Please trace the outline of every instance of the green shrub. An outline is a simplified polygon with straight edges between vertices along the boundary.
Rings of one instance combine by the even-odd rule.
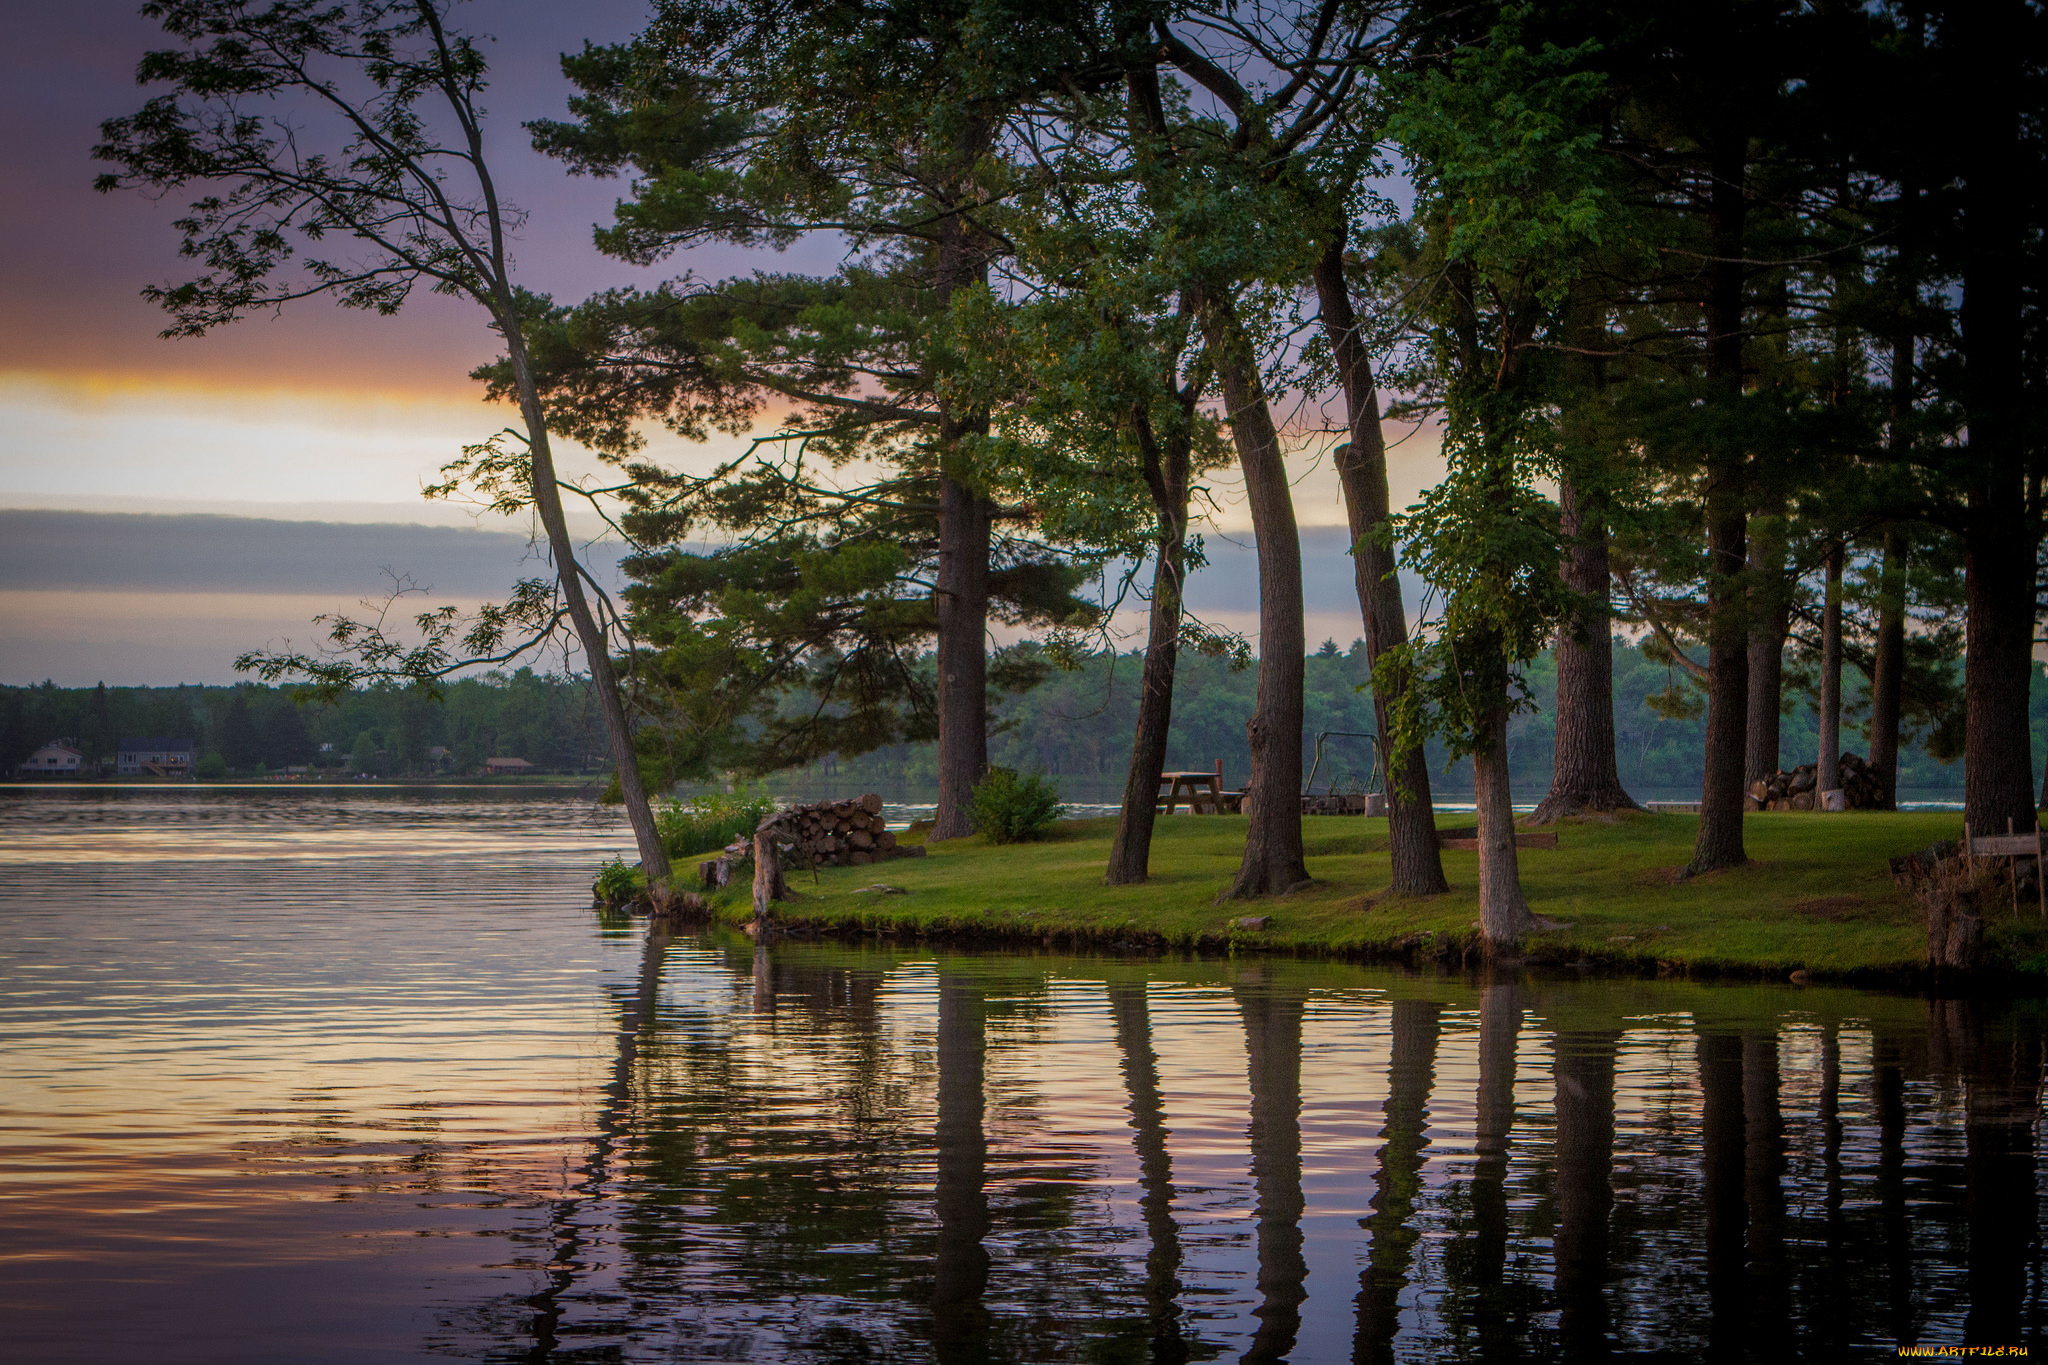
[[[761,820],[776,809],[772,797],[743,792],[709,793],[691,799],[688,803],[670,801],[656,811],[657,830],[671,858],[720,849],[743,835],[750,838]]]
[[[1013,769],[992,766],[987,777],[973,789],[970,817],[973,827],[997,845],[1042,838],[1052,824],[1066,814],[1067,807],[1061,803],[1057,785],[1040,771],[1021,776]]]
[[[629,902],[639,894],[639,877],[635,868],[627,866],[621,858],[615,857],[601,865],[593,886],[593,895],[607,905],[616,906]]]
[[[223,756],[217,752],[208,752],[200,758],[194,769],[195,776],[201,779],[219,779],[227,776],[228,768]]]

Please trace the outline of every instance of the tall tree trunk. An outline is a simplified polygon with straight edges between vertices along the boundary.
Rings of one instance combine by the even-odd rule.
[[[1354,580],[1363,620],[1368,660],[1374,667],[1372,681],[1378,743],[1387,780],[1391,889],[1395,894],[1430,895],[1448,891],[1435,828],[1429,770],[1421,745],[1398,746],[1393,724],[1401,683],[1391,668],[1382,673],[1376,666],[1383,652],[1407,641],[1407,626],[1393,549],[1378,542],[1390,514],[1390,494],[1377,391],[1369,352],[1362,340],[1344,274],[1341,234],[1321,252],[1314,271],[1324,331],[1330,341],[1346,396],[1349,440],[1337,449],[1335,461],[1353,542]]]
[[[1147,482],[1154,502],[1157,528],[1147,644],[1141,676],[1136,729],[1123,797],[1105,880],[1112,885],[1140,883],[1149,876],[1149,848],[1155,822],[1160,778],[1167,752],[1182,612],[1190,457],[1188,442],[1176,432],[1162,450],[1142,412],[1136,422]]]
[[[622,798],[651,897],[658,909],[666,908],[671,896],[671,863],[657,829],[638,764],[632,724],[626,712],[612,657],[609,635],[592,610],[584,588],[584,577],[566,522],[545,415],[524,342],[516,303],[507,283],[498,290],[494,313],[505,343],[528,436],[533,501],[546,534],[565,606],[585,657],[604,720]]]
[[[1822,668],[1816,780],[1816,802],[1820,793],[1840,786],[1840,749],[1842,662],[1842,583],[1844,548],[1841,540],[1833,540],[1828,548],[1825,563],[1825,588],[1822,629]]]
[[[990,430],[986,410],[954,408],[941,397],[939,419],[939,546],[935,588],[936,606],[938,803],[928,843],[970,834],[971,789],[984,777],[987,765],[987,642],[990,551],[995,507],[960,451],[963,440]],[[991,247],[962,209],[981,195],[970,174],[990,145],[993,129],[984,119],[970,119],[958,132],[953,156],[958,178],[940,200],[933,282],[936,307],[943,314],[959,291],[986,287]]]
[[[1580,604],[1557,638],[1554,767],[1551,789],[1532,816],[1530,824],[1546,824],[1575,814],[1639,808],[1620,783],[1616,756],[1613,702],[1609,552],[1605,510],[1568,479],[1560,483],[1561,533],[1568,547],[1561,567],[1565,586],[1580,596]]]
[[[985,1026],[983,992],[978,984],[941,975],[937,1035],[938,1080],[934,1198],[937,1227],[931,1298],[933,1345],[940,1362],[963,1362],[986,1359],[987,1313],[983,1302],[991,1260],[984,1243],[991,1225],[985,1181],[987,1142],[984,1124]]]
[[[1183,1251],[1172,1209],[1174,1188],[1156,1051],[1152,1042],[1145,984],[1141,982],[1117,982],[1108,988],[1117,1044],[1121,1056],[1142,1187],[1140,1206],[1148,1238],[1145,1294],[1151,1325],[1151,1359],[1159,1365],[1180,1365],[1190,1357],[1177,1303]]]
[[[1227,295],[1207,297],[1203,319],[1207,343],[1221,384],[1233,440],[1244,476],[1257,545],[1260,601],[1260,657],[1255,714],[1246,726],[1251,760],[1244,808],[1248,817],[1246,845],[1238,874],[1224,899],[1283,893],[1307,881],[1300,812],[1305,666],[1305,631],[1299,538],[1282,451],[1250,341]]]
[[[1558,1033],[1553,1048],[1553,1073],[1555,1078],[1557,1227],[1553,1242],[1559,1342],[1566,1360],[1598,1360],[1609,1354],[1609,1314],[1606,1289],[1609,1269],[1609,1224],[1613,1207],[1614,1071],[1618,1032]]]
[[[1477,742],[1472,755],[1478,835],[1481,931],[1488,953],[1512,950],[1522,936],[1538,927],[1519,882],[1514,820],[1509,780],[1507,680],[1496,649],[1491,656],[1497,663],[1480,685],[1489,703],[1478,721]]]
[[[1749,641],[1745,786],[1772,775],[1780,769],[1784,647],[1789,627],[1790,594],[1786,578],[1786,527],[1781,506],[1753,520],[1749,554],[1751,622]]]
[[[938,805],[929,842],[971,834],[969,814],[973,789],[987,769],[987,641],[990,548],[994,502],[956,478],[940,476],[940,541],[937,580],[937,617]]]
[[[1879,809],[1896,810],[1902,687],[1905,653],[1906,562],[1910,544],[1903,526],[1892,522],[1885,527],[1878,588],[1879,608],[1867,738],[1868,757],[1880,783]]]
[[[2027,12],[2019,0],[1983,0],[1950,8],[1945,18],[1959,90],[1966,91],[1958,146],[1964,169],[1960,325],[1965,356],[1963,404],[1969,434],[1968,501],[1965,534],[1966,653],[1965,824],[1973,834],[2003,833],[2008,819],[2018,828],[2031,828],[2035,815],[2029,710],[2039,528],[2027,506],[2022,324],[2023,228],[2020,197],[2012,194],[2012,168],[2020,163],[2020,92]]]
[[[1707,560],[1708,696],[1700,825],[1688,875],[1743,865],[1744,768],[1746,759],[1748,613],[1743,571],[1746,552],[1746,452],[1737,444],[1739,424],[1710,434],[1704,488]],[[1741,400],[1743,377],[1744,230],[1746,214],[1747,135],[1738,125],[1720,128],[1711,167],[1713,182],[1708,214],[1711,256],[1706,304],[1706,377],[1730,408]]]
[[[1301,1220],[1305,1206],[1302,1184],[1300,1113],[1301,1030],[1306,996],[1298,991],[1279,991],[1257,976],[1235,989],[1245,1027],[1250,1097],[1248,1141],[1255,1192],[1257,1283],[1262,1302],[1253,1312],[1260,1323],[1242,1359],[1247,1364],[1287,1360],[1298,1338],[1307,1273]]]
[[[1393,1339],[1399,1331],[1400,1305],[1421,1233],[1411,1226],[1428,1140],[1428,1108],[1441,1025],[1441,1004],[1420,999],[1396,999],[1391,1006],[1389,1073],[1375,1191],[1368,1216],[1360,1221],[1370,1236],[1358,1297],[1353,1359],[1359,1365],[1393,1365]]]

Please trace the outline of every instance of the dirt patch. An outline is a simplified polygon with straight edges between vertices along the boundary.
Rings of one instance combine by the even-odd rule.
[[[1857,896],[1827,896],[1806,899],[1793,903],[1791,909],[1798,914],[1837,923],[1866,917],[1870,909],[1866,901]]]

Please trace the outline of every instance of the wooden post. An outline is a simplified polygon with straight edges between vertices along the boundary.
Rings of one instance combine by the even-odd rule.
[[[2016,854],[2008,857],[2009,871],[2009,882],[2011,902],[2013,911],[2017,915],[2017,861]],[[2009,816],[2007,820],[2009,841],[2015,833],[2013,819]]]
[[[2036,874],[2038,910],[2041,918],[2048,919],[2048,860],[2044,860],[2044,852],[2048,852],[2048,843],[2044,843],[2043,830],[2037,818],[2035,839],[2036,847]]]
[[[756,925],[765,932],[770,901],[784,898],[785,887],[775,840],[773,834],[757,832],[753,841],[754,863],[753,893]]]

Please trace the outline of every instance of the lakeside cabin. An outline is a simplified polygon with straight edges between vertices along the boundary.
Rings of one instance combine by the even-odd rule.
[[[117,773],[123,775],[149,775],[171,777],[184,777],[192,775],[196,745],[192,739],[160,737],[123,737],[117,743]]]
[[[530,774],[537,771],[536,766],[523,758],[515,757],[493,757],[486,760],[485,773],[489,775],[519,775]]]
[[[79,778],[87,771],[83,754],[75,745],[76,741],[54,740],[34,750],[16,769],[16,776],[24,778]]]

